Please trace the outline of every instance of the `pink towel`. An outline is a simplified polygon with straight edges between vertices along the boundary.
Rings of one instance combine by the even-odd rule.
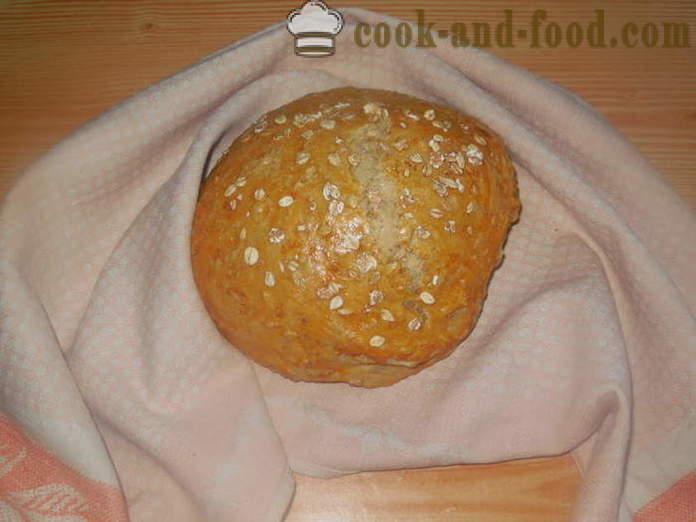
[[[279,521],[291,501],[294,485],[290,470],[325,477],[359,471],[495,461],[573,451],[582,474],[582,489],[573,515],[576,522],[696,520],[696,303],[696,224],[693,215],[648,162],[594,110],[572,93],[482,51],[441,45],[436,48],[358,47],[352,38],[356,21],[396,25],[400,20],[348,7],[334,56],[313,59],[296,56],[284,21],[238,42],[139,93],[74,132],[37,161],[21,177],[7,197],[0,214],[0,490],[0,519],[50,520],[71,515],[71,520],[196,521]],[[451,357],[389,388],[360,389],[341,384],[293,383],[250,362],[223,339],[206,313],[192,280],[188,236],[199,184],[225,146],[262,113],[305,94],[347,84],[397,90],[450,105],[481,119],[506,139],[518,171],[523,211],[507,242],[505,263],[494,275],[479,325]]]

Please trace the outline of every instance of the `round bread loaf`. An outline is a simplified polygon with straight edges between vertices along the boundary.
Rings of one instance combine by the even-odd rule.
[[[340,88],[310,94],[264,115],[231,144],[202,185],[193,222],[191,243],[193,275],[206,307],[220,331],[235,346],[257,362],[295,381],[341,381],[364,387],[386,386],[417,372],[448,355],[471,332],[481,310],[490,276],[502,258],[502,249],[509,228],[520,212],[515,172],[500,138],[478,120],[447,107],[396,92],[369,89]]]

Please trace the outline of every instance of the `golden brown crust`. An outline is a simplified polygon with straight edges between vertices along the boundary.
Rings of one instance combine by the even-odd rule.
[[[501,259],[504,240],[520,210],[515,173],[501,139],[482,123],[453,109],[399,93],[372,89],[341,88],[308,95],[264,115],[232,144],[202,186],[192,228],[192,261],[195,280],[209,313],[224,336],[254,360],[296,381],[342,381],[365,387],[387,386],[447,356],[472,329],[481,309],[490,275]]]

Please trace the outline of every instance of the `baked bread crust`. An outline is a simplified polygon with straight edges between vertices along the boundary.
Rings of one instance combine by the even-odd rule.
[[[193,221],[191,247],[193,274],[201,296],[218,329],[232,344],[259,363],[291,379],[306,381],[340,381],[363,387],[386,386],[415,373],[445,357],[471,332],[482,308],[490,275],[502,259],[502,249],[510,225],[519,218],[520,206],[515,172],[501,139],[479,121],[453,109],[396,92],[348,87],[310,94],[266,114],[234,141],[202,185]]]

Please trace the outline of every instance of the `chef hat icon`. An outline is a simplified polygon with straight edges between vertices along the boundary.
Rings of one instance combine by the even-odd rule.
[[[326,56],[334,54],[335,46],[334,37],[343,29],[343,17],[338,11],[331,9],[324,3],[318,0],[309,0],[303,4],[301,8],[291,11],[288,15],[288,30],[295,38],[295,53],[301,56],[316,57]]]

